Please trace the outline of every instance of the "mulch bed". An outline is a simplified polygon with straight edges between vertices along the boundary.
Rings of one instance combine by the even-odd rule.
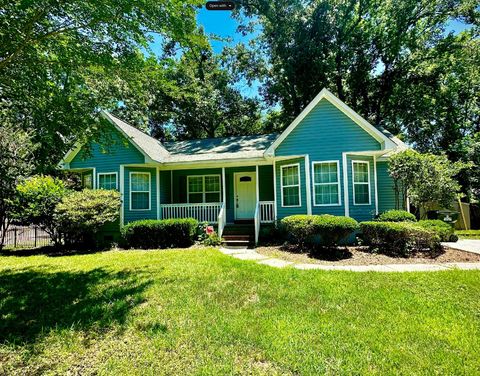
[[[296,246],[290,245],[283,245],[281,246],[264,246],[255,248],[257,252],[264,255],[298,263],[307,263],[329,265],[373,265],[396,264],[431,264],[457,262],[480,262],[480,255],[466,252],[449,248],[445,248],[435,254],[423,253],[423,252],[414,254],[409,257],[395,257],[382,254],[369,252],[367,247],[341,247],[331,250],[316,250],[312,252],[301,252]]]

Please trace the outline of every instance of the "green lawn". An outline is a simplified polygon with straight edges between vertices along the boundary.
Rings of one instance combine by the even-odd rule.
[[[179,250],[175,251],[116,251],[87,255],[54,257],[42,256],[18,257],[0,256],[0,374],[109,374],[113,375],[204,374],[442,374],[479,374],[480,367],[480,271],[457,271],[414,273],[367,273],[282,270],[235,259],[213,250]]]

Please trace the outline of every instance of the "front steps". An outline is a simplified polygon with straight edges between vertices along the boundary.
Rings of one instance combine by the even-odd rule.
[[[236,224],[229,224],[225,226],[222,237],[223,239],[222,245],[229,247],[250,247],[254,245],[254,227],[253,223],[238,223]]]

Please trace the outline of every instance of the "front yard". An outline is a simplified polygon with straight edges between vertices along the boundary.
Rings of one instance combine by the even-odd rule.
[[[480,368],[480,271],[451,271],[420,273],[370,273],[303,271],[292,269],[277,269],[231,258],[211,248],[167,251],[114,251],[87,255],[52,257],[44,256],[0,256],[0,374],[119,374],[329,374],[476,374]]]

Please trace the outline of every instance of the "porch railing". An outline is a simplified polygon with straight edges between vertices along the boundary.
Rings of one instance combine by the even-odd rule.
[[[162,218],[166,219],[171,218],[194,218],[202,222],[217,223],[220,212],[221,211],[222,203],[198,203],[192,204],[182,203],[180,204],[162,204]]]
[[[273,201],[260,201],[259,204],[260,218],[260,222],[263,223],[270,223],[274,221],[275,215],[275,202]]]

